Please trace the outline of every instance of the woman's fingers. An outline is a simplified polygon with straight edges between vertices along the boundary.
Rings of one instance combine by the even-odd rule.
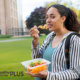
[[[35,31],[37,30],[33,31],[29,34],[33,37],[37,37],[39,33],[39,31]]]
[[[30,33],[34,32],[38,32],[38,30],[34,28],[33,28],[28,32]]]
[[[37,28],[36,24],[34,27],[35,28]]]
[[[30,31],[30,34],[34,34],[35,33],[39,34],[39,31],[37,29],[33,29],[35,30]]]
[[[24,72],[27,74],[28,74],[28,72]]]
[[[29,33],[38,28],[35,26],[34,27],[30,29]]]
[[[35,29],[33,28],[31,28],[29,32],[30,33]]]
[[[36,26],[32,27],[34,28],[31,28],[29,32],[31,36],[35,38],[39,38],[38,33],[39,35],[39,32]]]
[[[32,74],[28,72],[24,72],[27,74],[31,76],[32,77],[39,77],[35,74]]]
[[[47,76],[47,71],[43,72],[41,72],[37,74],[32,74],[28,72],[24,72],[27,74],[31,76],[31,77],[35,77],[46,78]]]

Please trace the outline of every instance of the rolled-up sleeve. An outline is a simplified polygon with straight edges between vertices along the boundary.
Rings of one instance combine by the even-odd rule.
[[[38,58],[42,58],[43,56],[43,55],[45,48],[46,44],[47,46],[48,39],[46,38],[43,43],[41,47],[39,49],[39,42],[36,48],[33,48],[33,44],[32,42],[31,50],[31,54],[33,59]]]
[[[46,39],[45,39],[41,47],[39,49],[39,42],[36,48],[33,48],[33,42],[32,45],[31,50],[31,54],[33,59],[38,58],[42,58],[43,57],[43,53],[45,49],[46,43]]]
[[[39,46],[39,42],[36,48],[33,48],[33,42],[32,40],[31,51],[31,55],[33,59],[38,58]]]
[[[79,73],[78,72],[80,69],[80,38],[77,36],[75,35],[71,37],[70,44],[70,68],[62,71],[56,72],[48,72],[48,74],[46,80],[73,80],[79,78]],[[79,69],[79,70],[78,71],[78,69]]]

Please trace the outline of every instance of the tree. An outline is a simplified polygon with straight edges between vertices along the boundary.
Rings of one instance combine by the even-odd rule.
[[[26,20],[27,24],[27,28],[30,29],[35,25],[37,26],[42,25],[46,24],[45,23],[45,18],[46,8],[40,7],[41,8],[37,8],[34,10],[35,11],[31,13],[30,17]]]

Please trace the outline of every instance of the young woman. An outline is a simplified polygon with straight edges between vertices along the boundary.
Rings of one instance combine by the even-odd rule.
[[[32,46],[31,50],[32,58],[43,58],[48,60],[52,63],[49,66],[48,71],[44,72],[45,73],[40,73],[37,75],[33,75],[27,72],[25,73],[28,74],[33,77],[39,77],[34,79],[39,80],[41,79],[44,80],[44,79],[49,80],[74,80],[80,77],[79,76],[79,75],[77,71],[77,67],[79,67],[80,65],[80,38],[78,36],[74,35],[71,37],[70,42],[70,65],[69,69],[67,69],[65,56],[65,47],[64,49],[66,37],[70,34],[74,32],[79,32],[79,23],[77,19],[77,17],[75,13],[75,12],[68,8],[62,5],[57,4],[53,4],[55,5],[50,6],[47,11],[46,16],[46,24],[48,25],[49,29],[49,31],[51,31],[50,35],[49,33],[48,35],[44,41],[40,49],[39,48],[39,35],[38,37],[39,31],[38,32],[37,27],[33,27],[30,31],[30,34],[33,38]]]

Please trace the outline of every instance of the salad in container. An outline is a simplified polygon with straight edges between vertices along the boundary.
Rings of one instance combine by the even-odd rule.
[[[36,58],[38,59],[34,59],[27,61],[21,62],[21,63],[25,68],[26,71],[31,73],[32,74],[38,74],[39,72],[46,71],[47,70],[49,65],[51,62],[47,60],[40,58]]]

